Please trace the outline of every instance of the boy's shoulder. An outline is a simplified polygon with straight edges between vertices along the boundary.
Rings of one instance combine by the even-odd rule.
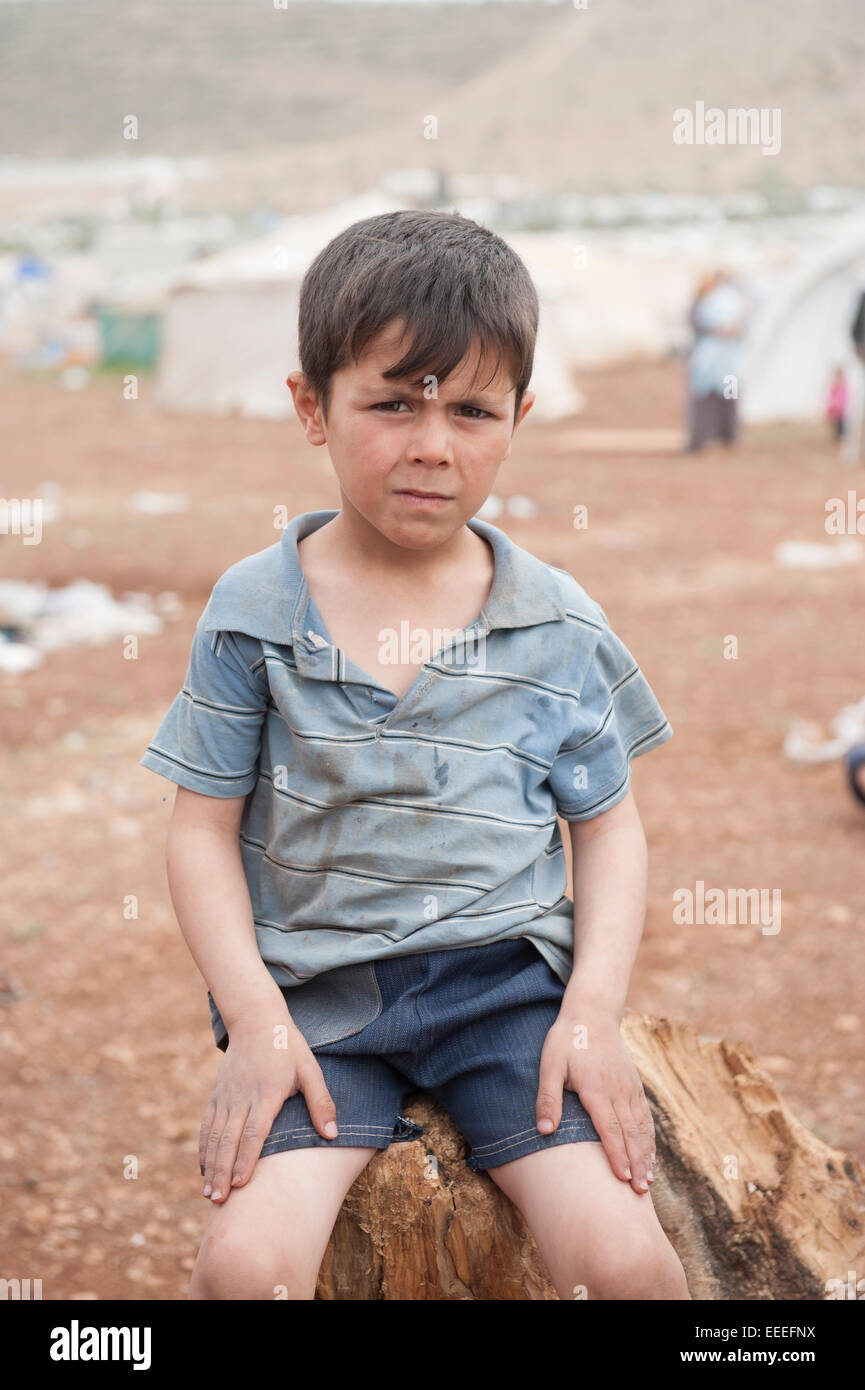
[[[565,606],[565,620],[596,629],[599,636],[602,630],[609,627],[609,622],[599,603],[593,599],[570,572],[548,562],[544,562],[547,569],[557,583],[560,595]]]
[[[517,627],[552,621],[599,635],[608,624],[603,611],[570,572],[542,559],[533,552],[521,546],[506,533],[489,522],[474,518],[471,525],[491,543],[495,551],[497,568],[493,591],[487,609],[495,614],[496,625]]]
[[[251,637],[288,645],[292,643],[291,621],[294,595],[291,579],[286,573],[284,547],[280,540],[264,549],[241,558],[226,569],[216,581],[199,620],[199,627],[205,631],[219,630],[244,633]]]

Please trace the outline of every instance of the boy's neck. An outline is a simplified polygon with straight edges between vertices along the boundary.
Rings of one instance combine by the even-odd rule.
[[[395,584],[419,589],[434,588],[453,574],[455,567],[467,567],[487,563],[493,568],[493,553],[487,541],[464,524],[439,544],[425,548],[412,548],[394,544],[343,498],[343,505],[334,518],[306,537],[300,544],[313,558],[326,556],[328,569],[338,568],[348,572],[362,571],[365,583],[384,586]]]

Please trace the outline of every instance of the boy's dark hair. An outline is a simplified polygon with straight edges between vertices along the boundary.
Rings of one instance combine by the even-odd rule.
[[[408,209],[380,214],[355,222],[334,237],[315,257],[304,276],[299,297],[298,341],[301,369],[319,398],[325,422],[330,401],[332,373],[360,356],[365,346],[393,319],[402,319],[415,337],[407,353],[384,373],[387,378],[405,378],[420,387],[429,373],[442,382],[470,351],[477,336],[483,353],[496,351],[496,373],[504,358],[516,390],[514,422],[531,376],[538,321],[538,295],[525,265],[513,249],[496,233],[457,213]]]

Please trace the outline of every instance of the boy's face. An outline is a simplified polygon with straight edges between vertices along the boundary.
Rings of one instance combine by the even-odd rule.
[[[443,383],[417,387],[397,379],[384,380],[381,373],[398,360],[408,345],[402,323],[394,322],[369,344],[357,365],[352,363],[333,374],[327,422],[323,421],[319,404],[299,371],[287,377],[299,417],[311,444],[327,444],[340,485],[344,507],[352,508],[395,544],[421,549],[441,544],[474,516],[491,491],[498,468],[511,451],[515,389],[503,371],[489,382],[495,357],[483,358],[476,379],[480,389],[470,387],[478,354],[462,361]],[[516,425],[533,405],[534,393],[525,391]],[[410,495],[409,491],[439,494],[438,500]]]

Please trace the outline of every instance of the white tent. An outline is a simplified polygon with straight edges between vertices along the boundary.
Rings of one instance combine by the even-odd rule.
[[[355,220],[403,206],[375,194],[341,203],[324,214],[286,219],[273,233],[197,262],[181,277],[170,297],[163,318],[157,385],[157,403],[166,410],[223,414],[233,412],[274,420],[295,416],[285,377],[298,366],[297,321],[300,284],[309,263],[332,236]],[[574,340],[580,334],[568,320],[568,289],[551,260],[543,234],[511,238],[535,279],[541,301],[541,322],[536,344],[533,383],[539,397],[527,420],[551,420],[579,412],[584,402],[573,378]],[[567,247],[560,252],[560,260],[571,254]]]
[[[687,313],[698,274],[717,259],[738,264],[747,286],[761,288],[743,348],[741,416],[750,422],[782,418],[815,419],[821,415],[833,365],[851,359],[849,336],[859,274],[865,267],[865,225],[854,219],[839,233],[825,221],[820,229],[721,229],[634,228],[629,232],[530,231],[504,234],[527,266],[538,291],[541,309],[532,385],[538,397],[525,426],[577,415],[584,403],[576,380],[579,370],[633,358],[657,359],[688,349]],[[285,377],[299,366],[296,330],[300,283],[309,264],[328,239],[355,220],[405,206],[375,192],[339,204],[323,213],[285,219],[273,233],[194,263],[179,278],[164,311],[156,400],[165,409],[219,414],[234,412],[270,419],[296,419]],[[851,387],[861,386],[856,370],[850,369]]]
[[[348,200],[318,215],[286,218],[274,232],[198,261],[184,274],[171,295],[163,317],[156,391],[157,402],[163,409],[195,413],[227,414],[235,412],[254,417],[276,419],[296,417],[285,377],[298,367],[297,324],[300,283],[310,262],[330,238],[353,221],[401,206],[374,194]]]
[[[822,417],[834,367],[843,366],[853,393],[858,392],[861,368],[852,349],[851,328],[865,271],[865,225],[829,247],[824,247],[797,266],[756,309],[746,336],[742,359],[742,418],[752,422],[775,420],[818,420]]]

